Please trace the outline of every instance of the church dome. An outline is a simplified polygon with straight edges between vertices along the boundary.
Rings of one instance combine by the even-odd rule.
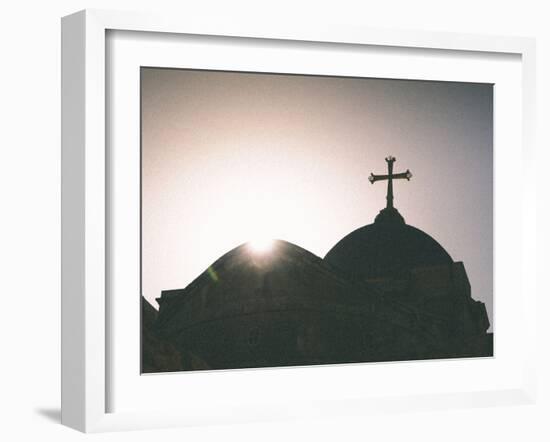
[[[215,369],[349,362],[361,351],[362,340],[352,339],[342,340],[342,336],[353,336],[361,329],[359,324],[365,322],[365,312],[371,312],[370,298],[337,273],[321,258],[294,244],[276,239],[267,251],[258,251],[249,243],[239,246],[222,256],[185,289],[164,291],[159,299],[160,310],[156,324],[156,330],[161,338],[171,342],[185,353],[188,365],[192,355],[208,368]]]
[[[394,207],[383,209],[373,223],[362,227],[350,233],[335,245],[325,256],[326,261],[353,278],[361,280],[383,278],[404,278],[411,269],[453,263],[452,258],[438,242],[426,233],[412,226],[406,224],[403,218]]]
[[[193,321],[199,320],[202,314],[208,315],[224,313],[230,316],[241,314],[240,305],[245,302],[249,313],[252,308],[264,309],[267,305],[256,302],[267,296],[270,301],[287,297],[289,301],[295,302],[299,297],[310,294],[304,287],[330,285],[325,279],[335,279],[332,269],[323,259],[297,245],[281,240],[273,240],[268,250],[256,250],[253,243],[245,243],[227,252],[213,263],[209,267],[184,289],[164,290],[157,302],[161,305],[159,323],[164,320],[163,305],[170,302],[192,303],[193,298],[202,300],[192,307],[196,310]],[[276,296],[269,295],[272,291]]]

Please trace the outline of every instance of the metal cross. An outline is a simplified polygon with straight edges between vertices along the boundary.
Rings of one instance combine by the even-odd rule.
[[[385,158],[388,165],[388,175],[374,175],[372,172],[368,179],[373,184],[377,181],[384,180],[388,180],[387,197],[387,204],[386,208],[393,208],[393,179],[405,179],[410,180],[412,174],[407,168],[406,172],[395,174],[393,174],[393,164],[397,159],[391,155]]]

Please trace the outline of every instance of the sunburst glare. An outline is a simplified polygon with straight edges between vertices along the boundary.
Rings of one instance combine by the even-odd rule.
[[[256,238],[247,243],[252,251],[257,254],[265,254],[270,252],[273,248],[274,241],[270,238]]]

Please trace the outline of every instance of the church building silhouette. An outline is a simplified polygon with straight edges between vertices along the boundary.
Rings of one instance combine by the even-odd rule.
[[[282,240],[276,240],[270,253],[255,254],[246,243],[226,253],[185,288],[163,291],[158,301],[160,308],[158,314],[142,297],[142,369],[143,373],[189,370],[265,367],[493,356],[493,334],[487,332],[490,325],[485,305],[471,297],[469,280],[462,262],[455,262],[440,244],[425,232],[407,224],[393,204],[393,180],[412,178],[411,171],[393,174],[395,157],[386,157],[388,174],[369,176],[371,184],[384,179],[388,186],[386,207],[377,215],[374,222],[352,232],[337,243],[323,259],[298,246]]]

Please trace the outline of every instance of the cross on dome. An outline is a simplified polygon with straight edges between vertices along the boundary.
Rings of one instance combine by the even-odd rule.
[[[368,179],[373,184],[377,181],[386,180],[388,181],[387,194],[386,198],[387,202],[386,209],[393,209],[393,179],[405,179],[410,180],[412,174],[408,168],[405,172],[394,174],[393,171],[393,164],[397,159],[391,155],[385,158],[388,166],[388,173],[385,175],[374,175],[372,172]]]

